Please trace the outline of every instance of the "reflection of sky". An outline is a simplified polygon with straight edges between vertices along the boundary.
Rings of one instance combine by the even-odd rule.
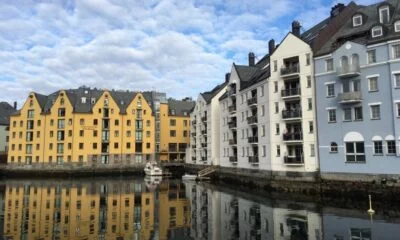
[[[306,0],[302,1],[288,0],[264,0],[248,1],[206,0],[121,1],[105,0],[95,1],[85,0],[75,1],[67,0],[51,2],[47,1],[17,0],[0,4],[0,83],[2,83],[2,100],[11,102],[18,100],[20,106],[30,90],[46,94],[61,89],[75,88],[85,83],[90,83],[92,87],[107,88],[114,79],[113,89],[134,89],[166,91],[172,97],[196,96],[198,92],[208,90],[223,81],[225,72],[230,71],[230,63],[246,64],[248,51],[254,51],[257,59],[261,59],[267,51],[267,41],[273,37],[278,43],[290,29],[291,23],[294,19],[300,20],[304,30],[329,16],[330,8],[338,1],[334,0]],[[379,0],[358,0],[359,4],[368,4]]]

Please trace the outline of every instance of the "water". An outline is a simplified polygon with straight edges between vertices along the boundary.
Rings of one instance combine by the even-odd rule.
[[[348,209],[326,206],[322,207],[314,203],[300,203],[293,200],[271,199],[253,194],[203,183],[197,184],[193,182],[183,183],[179,180],[163,180],[160,184],[159,179],[115,178],[98,178],[94,179],[64,180],[6,180],[0,187],[0,227],[1,239],[164,239],[243,239],[247,240],[264,239],[330,239],[335,240],[360,239],[400,239],[400,216],[393,213],[393,209],[384,209],[391,212],[382,216],[383,209],[377,210],[377,214],[370,218],[365,210]]]

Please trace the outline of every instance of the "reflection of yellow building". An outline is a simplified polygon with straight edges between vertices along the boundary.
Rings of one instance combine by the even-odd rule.
[[[168,102],[160,105],[160,116],[161,128],[162,130],[160,136],[161,140],[160,159],[163,160],[171,160],[169,161],[179,160],[183,161],[185,157],[186,148],[190,142],[190,117],[189,113],[194,106],[194,102],[188,99],[185,99],[181,101],[170,99],[168,99]]]
[[[91,165],[110,164],[127,165],[153,159],[156,155],[156,151],[161,151],[163,160],[170,159],[183,159],[186,146],[189,142],[189,111],[194,102],[188,100],[182,101],[170,100],[166,103],[155,104],[151,93],[99,90],[82,87],[77,89],[61,90],[47,96],[34,93],[30,93],[22,108],[16,113],[10,117],[10,132],[8,164],[74,164],[87,164]],[[155,111],[159,117],[159,125],[156,129],[156,116],[153,110],[156,106],[160,108]],[[159,143],[161,149],[156,149]]]
[[[160,188],[159,199],[159,214],[160,218],[159,223],[159,240],[168,239],[168,231],[171,230],[181,228],[190,228],[190,203],[186,196],[185,185],[181,183],[176,183],[172,182],[170,183],[165,183],[161,184]]]

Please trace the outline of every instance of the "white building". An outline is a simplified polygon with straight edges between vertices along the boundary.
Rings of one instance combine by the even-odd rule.
[[[295,21],[292,25],[292,33],[288,33],[281,43],[273,52],[270,57],[271,69],[271,74],[269,82],[269,110],[270,120],[271,158],[272,170],[276,172],[315,172],[318,168],[318,164],[316,142],[316,131],[314,131],[315,121],[315,98],[313,82],[312,50],[309,44],[308,44],[300,38],[300,24]]]
[[[8,147],[9,129],[9,116],[16,111],[16,102],[14,103],[14,107],[9,104],[6,102],[0,102],[0,155],[6,155],[8,151]]]
[[[186,155],[186,162],[191,164],[210,165],[220,165],[219,155],[220,157],[220,127],[219,129],[220,121],[220,110],[219,99],[226,90],[227,80],[224,83],[217,86],[211,91],[199,94],[194,108],[191,114],[191,132],[190,145]]]
[[[269,75],[269,56],[267,55],[255,65],[255,57],[253,53],[249,53],[249,66],[246,66],[233,64],[229,79],[227,92],[220,98],[221,118],[220,126],[221,130],[220,140],[221,146],[220,158],[222,167],[248,169],[257,169],[270,170],[269,140],[268,95],[267,82]]]

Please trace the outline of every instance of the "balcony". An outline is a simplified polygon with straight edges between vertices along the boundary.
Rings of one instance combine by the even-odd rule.
[[[228,107],[228,110],[230,114],[232,114],[236,113],[236,105],[232,105]]]
[[[258,156],[249,156],[248,158],[248,162],[252,164],[258,164],[259,163],[259,159]]]
[[[347,104],[358,103],[362,101],[362,93],[358,91],[359,92],[349,92],[339,93],[338,96],[338,102],[342,104]]]
[[[201,117],[201,121],[203,122],[207,122],[207,116],[203,116],[205,117]]]
[[[248,138],[248,143],[253,144],[257,144],[258,142],[258,136],[253,136]]]
[[[237,126],[236,122],[232,121],[229,121],[228,124],[229,128],[236,128]]]
[[[300,68],[298,63],[296,64],[287,66],[283,67],[282,67],[280,71],[281,77],[289,77],[298,76],[299,72],[300,72]]]
[[[232,163],[237,163],[237,156],[230,156],[229,158],[229,162]]]
[[[237,144],[237,140],[235,139],[229,139],[229,145],[236,145]]]
[[[257,97],[255,97],[257,96],[253,97],[247,100],[247,105],[252,107],[253,105],[254,107],[257,106]]]
[[[207,135],[207,130],[201,130],[201,134],[205,135],[206,133]]]
[[[192,136],[196,136],[196,132],[192,131],[194,132],[191,132],[191,134]]]
[[[299,108],[299,110],[283,110],[282,113],[282,118],[285,120],[291,120],[300,119],[302,116],[302,112]]]
[[[201,147],[206,148],[207,147],[207,143],[201,143]]]
[[[337,67],[337,74],[339,78],[348,78],[358,76],[360,75],[360,68],[358,64],[345,64],[347,65]]]
[[[228,94],[229,96],[233,96],[236,95],[236,86],[234,86],[234,87],[228,90]]]
[[[257,124],[258,121],[257,116],[251,116],[247,118],[247,122],[249,125],[256,124]]]
[[[304,160],[302,156],[284,156],[284,164],[286,165],[299,166],[304,165]]]
[[[196,161],[196,157],[192,157],[192,161]]]
[[[207,157],[201,157],[201,159],[203,162],[207,161]]]
[[[301,89],[299,88],[288,88],[290,89],[285,89],[281,90],[281,95],[282,99],[289,99],[296,98],[300,97],[301,93]]]
[[[295,133],[283,133],[283,141],[286,142],[295,142],[302,141],[303,139],[303,137],[302,132],[297,132]]]
[[[192,144],[192,149],[196,149],[196,144],[194,144],[193,146]]]

